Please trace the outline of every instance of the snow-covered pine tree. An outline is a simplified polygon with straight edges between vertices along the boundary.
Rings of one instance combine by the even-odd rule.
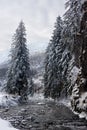
[[[60,16],[57,19],[55,26],[55,29],[53,33],[52,40],[51,38],[49,46],[47,50],[47,55],[45,65],[45,88],[44,92],[45,90],[45,95],[46,97],[50,97],[54,98],[54,99],[59,97],[62,89],[63,83],[61,77],[62,79],[62,70],[61,61],[60,63],[61,59],[63,50],[62,51],[63,45],[63,44],[61,40],[61,34],[63,27],[63,22]]]
[[[23,22],[21,21],[16,31],[16,32],[13,37],[13,41],[11,51],[11,55],[10,53],[11,58],[10,65],[7,76],[7,80],[6,91],[11,94],[17,94],[21,96],[21,100],[25,100],[27,99],[28,89],[29,91],[29,86],[30,70],[29,55],[29,54],[26,44],[26,32],[25,27]]]
[[[79,64],[80,60],[79,62],[79,57],[81,49],[81,45],[78,39],[78,35],[80,35],[79,30],[80,30],[80,26],[81,12],[81,1],[77,0],[68,0],[66,3],[66,13],[64,15],[64,21],[65,25],[64,30],[64,34],[62,40],[63,38],[63,42],[67,42],[65,43],[66,49],[64,49],[68,51],[68,53],[69,57],[66,57],[69,58],[67,63],[66,62],[67,66],[67,80],[65,81],[66,85],[68,82],[67,88],[69,85],[69,89],[68,89],[70,92],[71,93],[73,85],[75,84],[73,83],[72,85],[71,79],[72,81],[72,77],[71,72],[74,67],[75,66],[80,67]],[[67,61],[66,58],[64,59]],[[66,67],[65,65],[64,69]],[[67,53],[66,54],[67,56]]]
[[[50,58],[49,60],[50,56],[49,58],[50,54],[50,44],[49,44],[46,50],[45,56],[46,54],[44,65],[45,63],[45,67],[44,80],[44,85],[45,89],[44,90],[44,94],[45,98],[51,97],[50,96],[50,86],[48,85],[49,81],[48,80],[50,67],[49,64],[50,66],[50,60],[49,62]]]
[[[71,58],[71,56],[68,44],[69,44],[67,38],[68,40],[68,35],[66,34],[68,34],[67,30],[68,32],[66,25],[67,24],[64,24],[62,34],[62,38],[61,38],[63,45],[63,49],[62,47],[63,51],[61,60],[62,70],[62,74],[63,88],[62,93],[61,91],[62,96],[66,96],[67,97],[68,96],[68,92],[69,86],[70,84],[68,80],[68,76],[66,75],[68,75],[68,71],[69,65]]]
[[[66,5],[66,13],[64,15],[64,20],[67,26],[68,34],[69,39],[68,39],[70,44],[70,48],[72,53],[74,52],[75,55],[75,47],[77,49],[76,43],[77,45],[76,37],[78,34],[80,27],[81,12],[81,0],[68,0],[65,5]]]

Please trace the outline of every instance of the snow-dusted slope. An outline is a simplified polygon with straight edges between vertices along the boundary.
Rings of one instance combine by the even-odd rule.
[[[14,106],[18,104],[18,101],[19,97],[18,96],[10,95],[7,94],[3,92],[0,92],[0,107],[3,107]]]

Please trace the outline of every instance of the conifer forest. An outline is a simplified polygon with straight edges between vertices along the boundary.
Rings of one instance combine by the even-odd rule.
[[[48,30],[51,35],[48,39],[49,42],[46,45],[45,49],[42,47],[44,51],[41,50],[33,54],[31,52],[31,46],[30,42],[34,43],[27,39],[32,37],[31,32],[28,27],[32,28],[34,33],[33,40],[36,34],[38,34],[38,38],[41,36],[48,37],[48,35],[45,30],[46,29],[42,30],[40,24],[35,27],[34,23],[36,18],[34,10],[36,6],[35,4],[31,7],[33,11],[32,16],[29,22],[21,17],[19,23],[14,20],[19,26],[14,26],[10,21],[10,26],[8,25],[8,21],[3,21],[9,29],[4,31],[7,33],[10,28],[15,28],[14,32],[8,32],[12,33],[12,37],[13,38],[9,39],[10,45],[9,54],[7,59],[5,60],[2,55],[2,51],[5,45],[7,50],[7,44],[1,43],[0,52],[1,58],[5,61],[0,63],[0,130],[61,130],[87,130],[87,0],[60,0],[62,1],[54,0],[47,0],[48,7],[52,7],[51,3],[56,1],[63,4],[64,1],[64,11],[62,16],[59,12],[57,16],[52,15],[56,20],[54,24],[52,31],[50,31],[51,23],[48,18],[50,14],[46,14],[46,9],[44,10],[43,5],[46,0],[37,0],[37,4],[39,2],[39,6],[42,16],[42,12],[45,11],[46,19],[41,18],[47,29],[48,23],[49,25]],[[36,40],[37,44],[33,46],[33,51],[36,45],[39,50],[39,44],[40,39]],[[39,23],[40,17],[39,14],[36,20],[36,23]],[[18,0],[21,10],[22,0]],[[0,26],[2,33],[0,39],[1,40],[3,33],[3,27]],[[7,18],[9,11],[6,15],[0,16]],[[19,8],[15,2],[15,9]],[[56,10],[56,5],[53,4],[54,10]],[[60,11],[63,8],[58,6]],[[24,15],[24,12],[22,10],[21,15]],[[28,0],[29,4],[30,4],[32,0]],[[31,22],[33,26],[28,26]],[[15,12],[18,15],[17,9]],[[35,31],[34,29],[35,28],[39,28]],[[2,0],[0,0],[0,1],[2,5]],[[12,0],[7,0],[10,2]],[[15,19],[17,19],[14,14]],[[28,36],[28,31],[30,32]],[[32,1],[35,2],[35,0]],[[28,15],[25,16],[28,17]],[[6,40],[3,41],[6,42]]]

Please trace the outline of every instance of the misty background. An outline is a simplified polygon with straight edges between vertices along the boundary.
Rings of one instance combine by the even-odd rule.
[[[23,20],[25,24],[27,36],[27,43],[30,53],[30,55],[34,54],[38,52],[44,52],[48,44],[50,37],[51,37],[54,26],[54,24],[58,15],[62,16],[64,12],[64,6],[65,0],[24,0],[0,0],[0,63],[5,61],[6,60],[7,60],[11,45],[12,41],[12,37],[21,19],[22,20]]]

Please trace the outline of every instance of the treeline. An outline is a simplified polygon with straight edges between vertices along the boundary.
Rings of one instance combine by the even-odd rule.
[[[70,75],[72,70],[74,66],[78,66],[78,57],[77,55],[79,54],[78,50],[79,52],[80,45],[77,40],[78,35],[80,31],[81,12],[81,1],[79,0],[68,0],[65,5],[66,5],[66,11],[64,15],[63,20],[59,15],[58,17],[55,24],[53,33],[50,41],[46,51],[45,66],[44,83],[45,89],[44,93],[45,97],[50,97],[54,98],[54,99],[65,95],[66,97],[69,93],[70,96],[72,91],[71,76],[73,75]]]
[[[84,99],[84,101],[80,98],[84,97],[81,95],[87,92],[87,0],[83,1],[84,0],[68,0],[65,5],[66,7],[66,11],[63,17],[63,19],[59,16],[58,16],[55,24],[53,33],[50,41],[46,51],[45,65],[44,84],[45,89],[44,90],[44,96],[47,98],[52,97],[50,98],[57,99],[60,97],[65,97],[73,95],[72,96],[71,104],[74,111],[82,112],[85,109],[87,110],[87,103],[86,101],[87,97],[87,93]],[[84,102],[85,104],[85,108],[80,108],[80,104],[84,106]]]

